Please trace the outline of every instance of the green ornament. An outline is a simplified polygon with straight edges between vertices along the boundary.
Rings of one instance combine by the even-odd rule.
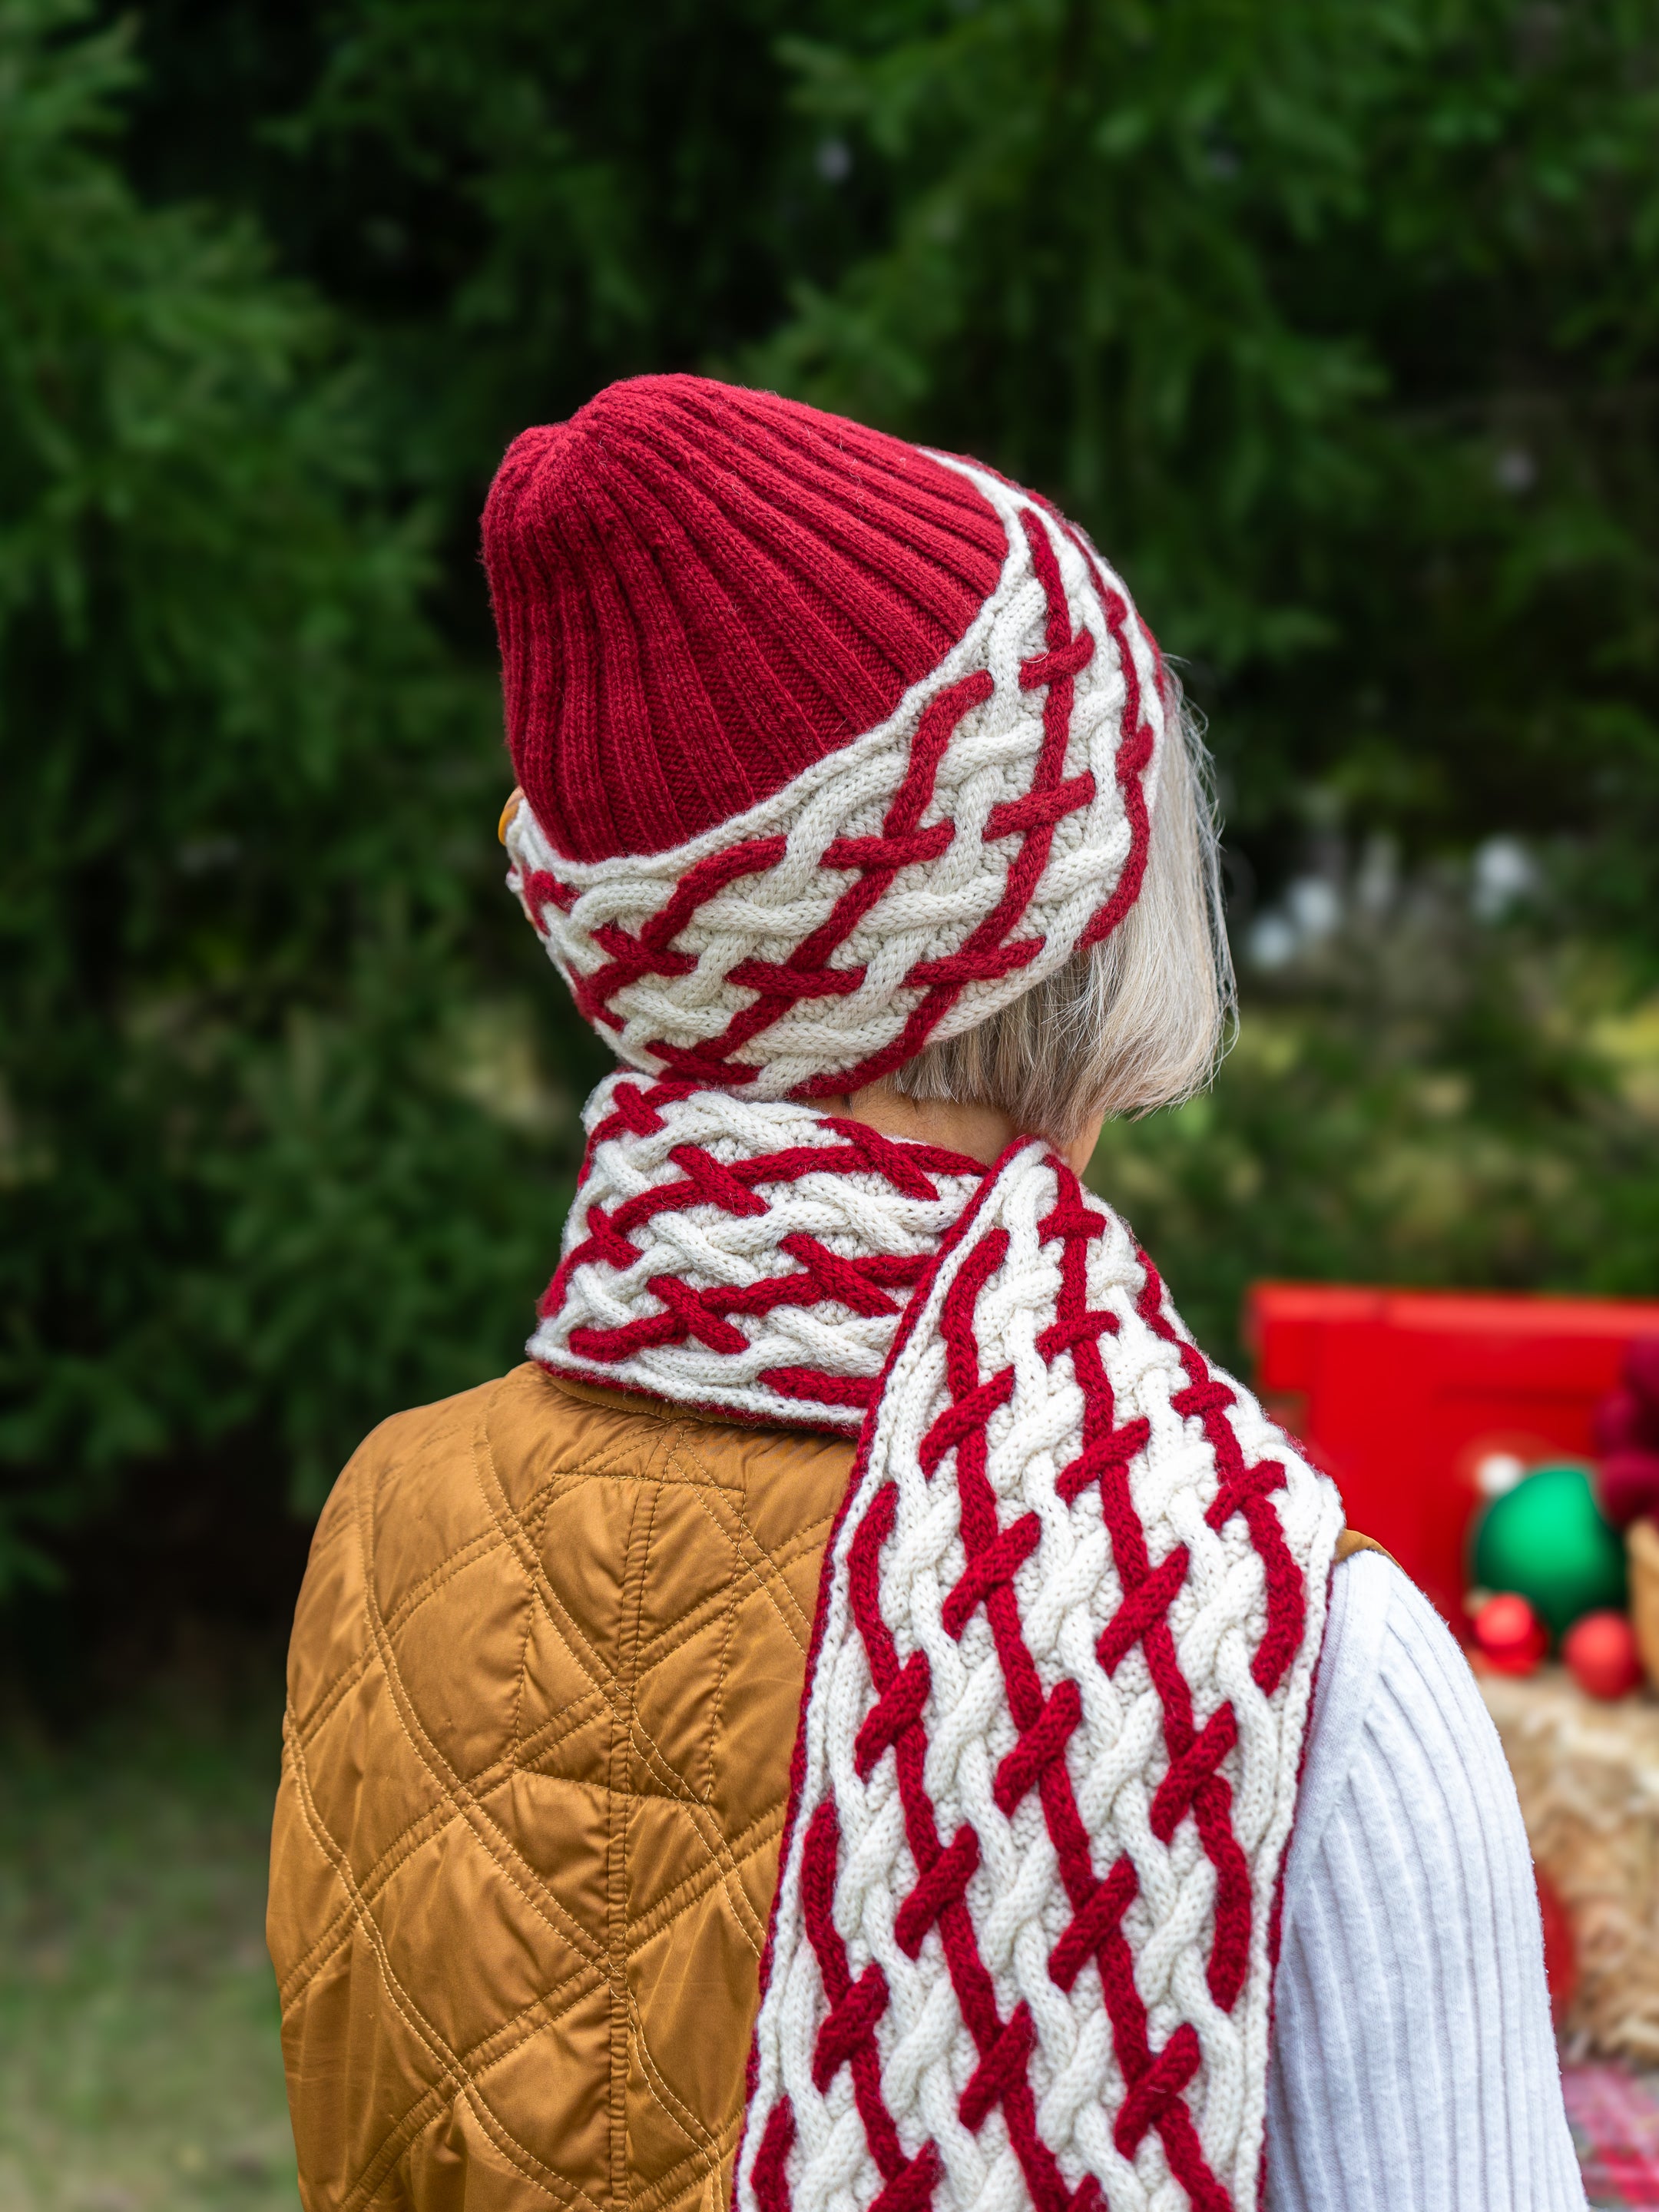
[[[1482,1589],[1520,1594],[1557,1638],[1586,1612],[1625,1608],[1627,1600],[1626,1563],[1623,1540],[1601,1514],[1585,1468],[1576,1463],[1543,1465],[1490,1504],[1476,1526],[1473,1544],[1473,1583]]]

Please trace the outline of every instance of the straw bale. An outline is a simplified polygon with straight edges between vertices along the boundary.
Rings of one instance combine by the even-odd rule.
[[[1559,1666],[1522,1680],[1483,1674],[1480,1683],[1511,1766],[1534,1859],[1552,1881],[1571,1919],[1577,1956],[1577,1984],[1564,2027],[1570,2040],[1650,2066],[1659,2062],[1659,1704],[1646,1692],[1610,1704],[1583,1695]]]
[[[1633,1522],[1626,1533],[1631,1586],[1631,1607],[1632,1624],[1650,1684],[1659,1688],[1659,1529],[1650,1519],[1642,1518]]]

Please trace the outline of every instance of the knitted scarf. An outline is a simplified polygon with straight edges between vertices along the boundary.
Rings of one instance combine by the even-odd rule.
[[[735,2212],[909,2212],[1033,2203],[1042,2212],[1252,2209],[1259,2199],[1278,1902],[1341,1504],[1244,1389],[1206,1364],[1127,1227],[1041,1142],[1015,1144],[993,1168],[801,1107],[623,1073],[593,1094],[581,1185],[530,1352],[554,1371],[744,1419],[857,1434],[850,1484],[825,1557],[751,2059]]]

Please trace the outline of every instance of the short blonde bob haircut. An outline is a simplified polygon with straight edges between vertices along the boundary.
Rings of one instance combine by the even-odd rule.
[[[1208,1083],[1229,1039],[1235,1004],[1234,974],[1223,919],[1217,825],[1208,755],[1200,726],[1172,673],[1165,673],[1166,730],[1144,880],[1139,898],[1109,939],[1072,960],[975,1029],[927,1047],[889,1079],[896,1091],[915,1100],[992,1105],[1008,1114],[1017,1127],[1061,1147],[1072,1145],[1097,1115],[1136,1115],[1188,1098]]]

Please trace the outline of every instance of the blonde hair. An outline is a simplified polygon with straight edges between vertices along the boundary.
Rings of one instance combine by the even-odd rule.
[[[1208,755],[1200,727],[1172,674],[1165,674],[1167,728],[1140,896],[1109,939],[1074,958],[982,1024],[958,1036],[927,1046],[890,1078],[894,1089],[915,1100],[989,1104],[1008,1114],[1020,1129],[1068,1146],[1097,1115],[1137,1115],[1188,1098],[1209,1081],[1228,1041],[1237,994],[1223,916],[1217,826]]]

